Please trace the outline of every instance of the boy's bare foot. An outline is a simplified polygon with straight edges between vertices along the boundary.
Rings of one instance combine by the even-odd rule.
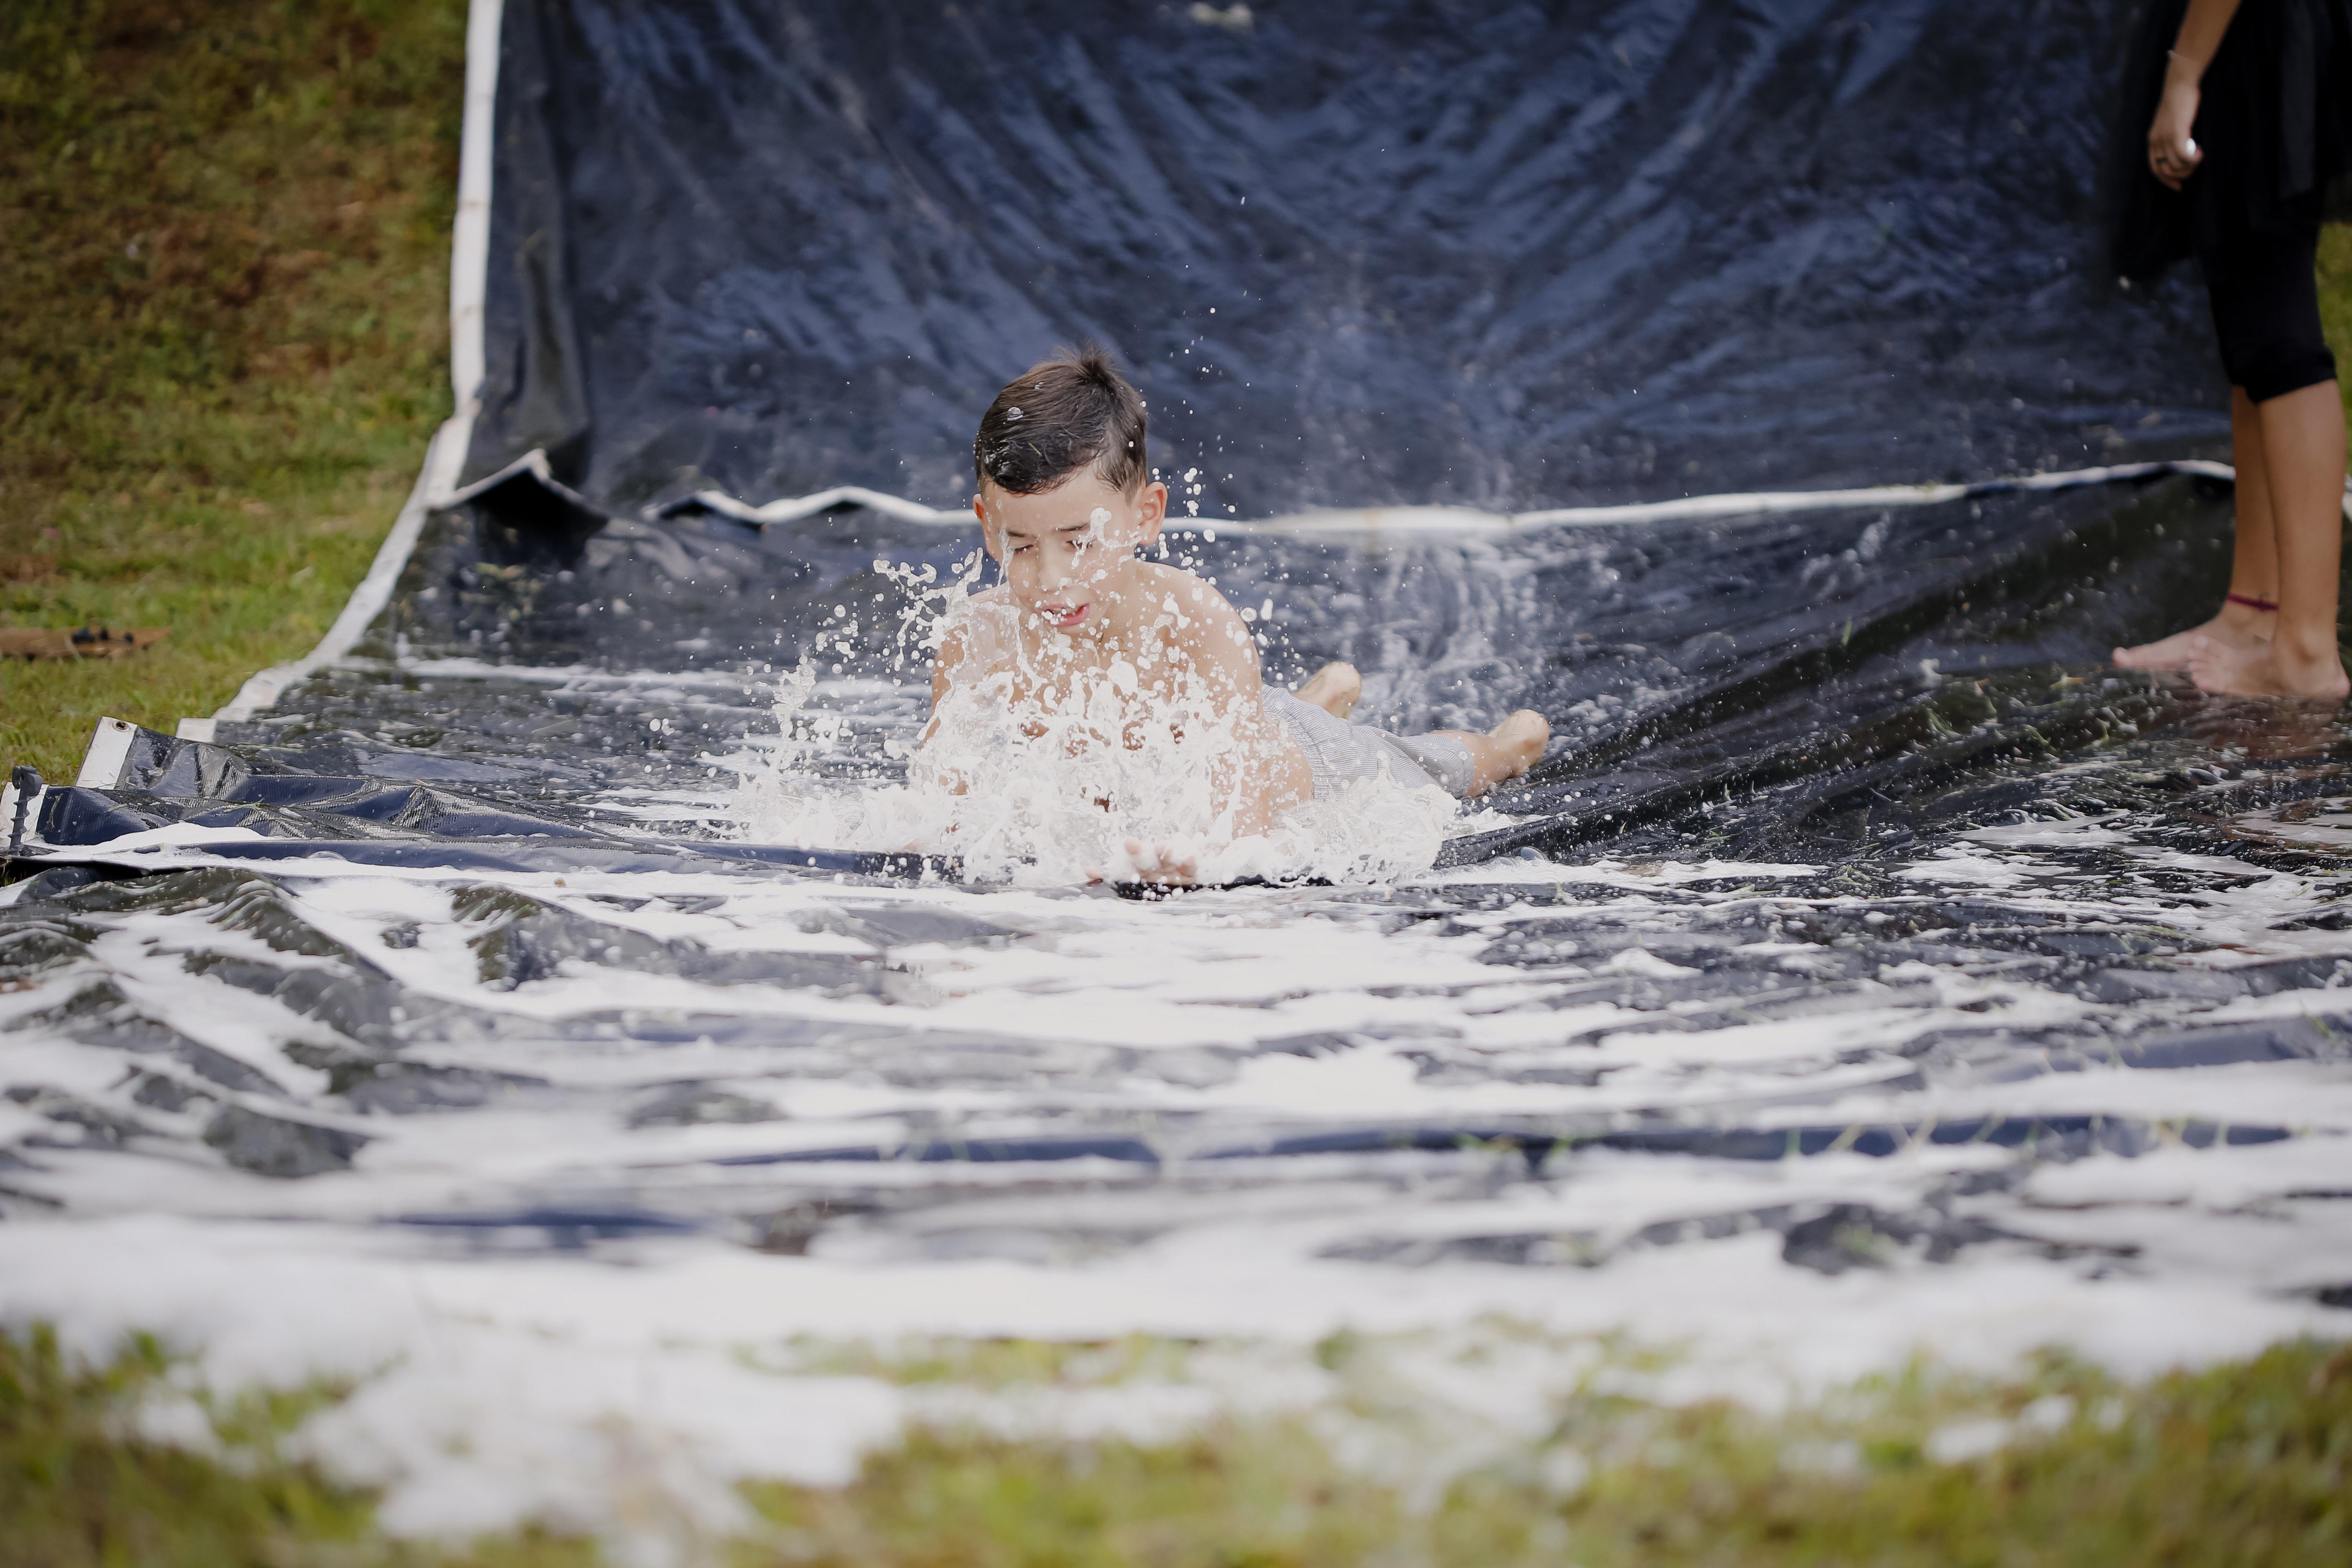
[[[2342,701],[2352,690],[2340,656],[2332,646],[2322,652],[2300,653],[2280,642],[2266,642],[2244,648],[2210,637],[2194,639],[2183,662],[2194,684],[2201,690],[2218,694],[2290,697]]]
[[[1514,712],[1486,733],[1502,752],[1507,767],[1501,779],[1516,778],[1526,773],[1542,755],[1551,735],[1547,719],[1534,710],[1523,710]]]
[[[2186,668],[2190,648],[2200,638],[2209,638],[2222,645],[2241,649],[2258,648],[2268,641],[2276,625],[2277,611],[2262,611],[2227,601],[2219,613],[2206,623],[2147,644],[2114,649],[2114,664],[2124,668],[2174,669]]]
[[[1299,699],[1344,720],[1349,717],[1361,694],[1362,683],[1359,671],[1350,664],[1336,661],[1326,665],[1315,672],[1295,693]]]

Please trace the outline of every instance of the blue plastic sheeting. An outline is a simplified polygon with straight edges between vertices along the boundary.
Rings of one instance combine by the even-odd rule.
[[[2218,447],[2226,402],[2195,281],[2177,277],[2151,300],[2120,293],[2106,265],[2101,189],[2133,6],[1952,0],[1276,0],[1208,20],[1203,7],[987,0],[912,4],[509,0],[499,79],[485,400],[469,478],[544,447],[559,478],[611,510],[674,500],[707,487],[758,501],[852,482],[954,510],[968,492],[971,429],[996,387],[1059,342],[1093,337],[1129,365],[1149,400],[1161,470],[1202,469],[1205,516],[1262,515],[1314,506],[1456,502],[1494,510],[1769,488],[1970,478]]]

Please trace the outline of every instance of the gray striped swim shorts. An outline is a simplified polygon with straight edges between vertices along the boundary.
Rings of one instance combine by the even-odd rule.
[[[1377,777],[1384,765],[1396,783],[1441,788],[1459,799],[1475,784],[1475,764],[1466,747],[1457,740],[1433,734],[1407,738],[1342,720],[1284,689],[1268,684],[1264,689],[1265,710],[1280,723],[1307,758],[1318,800],[1335,795],[1358,779]]]

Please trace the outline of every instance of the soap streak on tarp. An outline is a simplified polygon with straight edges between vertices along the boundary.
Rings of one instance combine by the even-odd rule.
[[[1475,1396],[1448,1371],[1542,1345],[1519,1426],[1534,1434],[1612,1333],[1674,1352],[1673,1394],[1782,1401],[1929,1352],[1947,1365],[2003,1370],[2053,1342],[2135,1374],[2336,1324],[2316,1300],[2351,1241],[2352,1066],[2352,940],[2305,923],[2352,889],[2342,867],[2279,841],[2280,867],[2171,847],[2160,818],[2115,812],[1963,837],[1935,857],[1881,867],[1619,859],[1592,868],[1516,860],[1391,889],[1258,889],[1146,905],[1048,891],[981,894],[815,875],[391,872],[308,859],[259,874],[193,838],[86,852],[131,880],[12,888],[0,916],[9,1097],[1,1103],[0,1316],[50,1318],[91,1349],[132,1328],[162,1331],[221,1388],[348,1378],[360,1393],[297,1435],[336,1474],[385,1487],[394,1527],[448,1535],[528,1521],[675,1542],[740,1524],[728,1483],[752,1475],[831,1483],[908,1420],[979,1418],[1048,1434],[1169,1433],[1264,1413],[1368,1420],[1312,1350],[1331,1331],[1409,1336],[1391,1352],[1423,1418]],[[1177,1373],[1047,1409],[1015,1390],[908,1390],[837,1373],[797,1346],[925,1334],[1112,1339],[1141,1331],[1210,1343]],[[1421,1468],[1467,1462],[1458,1444],[1390,1435]]]

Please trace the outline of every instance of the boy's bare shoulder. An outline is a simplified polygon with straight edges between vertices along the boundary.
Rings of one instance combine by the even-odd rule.
[[[1213,620],[1236,614],[1214,585],[1189,570],[1150,563],[1137,563],[1146,583],[1144,596],[1156,609],[1174,611],[1186,618],[1205,617]]]
[[[1199,669],[1222,671],[1225,678],[1238,681],[1255,681],[1259,668],[1255,645],[1244,620],[1214,585],[1189,571],[1151,563],[1141,563],[1150,575],[1142,598],[1151,606],[1154,632],[1169,647],[1182,649],[1186,658]]]

